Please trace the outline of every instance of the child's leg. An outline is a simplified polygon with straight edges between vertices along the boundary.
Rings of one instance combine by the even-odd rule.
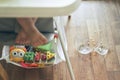
[[[18,34],[17,38],[16,39],[16,43],[23,44],[30,44],[30,40],[26,37],[28,36],[24,34],[26,34],[24,30],[22,28]],[[33,23],[35,24],[37,20],[37,18],[32,18]]]
[[[16,43],[21,44],[30,44],[30,40],[28,39],[26,34],[24,30],[22,29],[21,29],[17,36],[16,41]]]
[[[34,25],[37,20],[37,18],[32,18]]]
[[[43,44],[47,42],[47,39],[39,32],[35,26],[35,21],[34,23],[32,18],[17,18],[18,21],[22,28],[22,32],[23,30],[25,34],[23,34],[27,36],[25,37],[29,38],[27,39],[31,41],[30,42],[33,46],[37,47],[36,46]],[[36,20],[35,18],[34,20]],[[19,39],[15,39],[17,40]],[[18,41],[16,41],[16,42],[17,42]]]

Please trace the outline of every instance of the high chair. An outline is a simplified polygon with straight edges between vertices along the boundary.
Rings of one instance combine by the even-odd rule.
[[[0,0],[0,17],[8,18],[23,17],[39,17],[43,18],[38,20],[43,20],[43,21],[40,26],[49,26],[44,24],[46,24],[46,22],[48,22],[50,27],[49,28],[47,27],[42,30],[40,30],[42,28],[38,27],[38,28],[41,32],[43,32],[48,39],[50,39],[52,34],[53,34],[56,30],[59,36],[59,40],[58,47],[59,45],[62,50],[63,54],[61,52],[60,55],[64,56],[66,56],[65,57],[69,72],[70,72],[71,80],[75,80],[74,74],[72,68],[67,52],[67,42],[64,29],[63,18],[62,16],[66,16],[68,15],[79,7],[80,3],[81,0]],[[4,31],[2,27],[2,30],[0,27],[0,43],[1,41],[3,45],[10,45],[15,44],[14,42],[17,33],[12,31],[13,30],[8,30]],[[16,23],[15,25],[17,25]],[[1,24],[0,26],[2,26]]]

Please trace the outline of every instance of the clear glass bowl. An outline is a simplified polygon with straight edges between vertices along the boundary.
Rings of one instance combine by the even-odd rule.
[[[91,46],[81,45],[78,47],[78,52],[82,54],[88,54],[92,52],[92,48],[89,47]]]

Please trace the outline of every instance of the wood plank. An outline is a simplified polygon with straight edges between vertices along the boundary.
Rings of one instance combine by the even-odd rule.
[[[119,38],[120,40],[120,35],[119,37],[120,32],[120,28],[119,24],[120,26],[120,21],[115,21],[117,22],[113,22],[111,25],[112,33],[113,33],[113,37],[115,45],[119,45],[120,43]]]
[[[105,33],[107,37],[105,38],[107,38],[106,41],[107,39],[106,44],[107,42],[110,50],[109,53],[106,58],[106,66],[108,71],[116,71],[120,70],[118,58],[116,53],[114,41],[112,31],[112,30],[109,26],[111,25],[107,25],[105,26],[106,28],[106,33]],[[105,27],[104,30],[105,32]]]
[[[105,64],[103,56],[96,55],[98,56],[90,56],[92,57],[92,61],[94,74],[95,80],[109,80],[107,75],[106,68],[104,62]]]
[[[25,70],[25,80],[33,80],[33,76],[35,80],[39,79],[39,74],[38,70],[34,69],[27,69],[29,70]]]
[[[54,65],[54,67],[53,74],[54,72],[53,76],[54,80],[59,80],[59,76],[60,78],[59,73],[61,71],[57,70],[60,68],[60,64],[56,64],[58,65]]]
[[[115,74],[115,80],[120,80],[120,71],[116,71]]]
[[[35,80],[52,80],[53,78],[53,72],[52,67],[48,67],[50,68],[38,69],[31,69],[25,70],[25,80],[33,80],[33,76]]]
[[[9,80],[17,80],[15,79],[19,80],[23,80],[25,77],[25,70],[21,68],[11,64],[6,64],[5,68],[7,72],[7,73],[9,76]]]
[[[104,9],[104,15],[105,19],[103,21],[107,23],[105,24],[97,24],[99,25],[102,32],[101,35],[103,36],[101,38],[104,40],[102,41],[106,47],[108,47],[110,51],[109,52],[109,53],[105,59],[106,61],[106,66],[108,71],[116,71],[120,69],[118,64],[118,60],[117,56],[115,52],[115,47],[113,35],[113,30],[112,32],[111,26],[112,18],[114,21],[115,17],[113,15],[115,14],[109,12],[113,10],[110,9],[113,8],[114,10],[115,7],[108,8],[109,6],[113,6],[113,4],[112,3],[106,4],[106,2],[103,6],[105,7],[103,7]]]
[[[79,64],[79,69],[80,77],[79,75],[80,80],[94,80],[93,69],[91,65],[93,65],[91,63],[91,59],[90,54],[86,55],[81,55],[83,54],[78,53],[79,60],[78,64],[79,62],[78,66]],[[88,29],[87,25],[85,21],[83,21],[79,24],[81,25],[76,28],[76,33],[77,31],[76,36],[78,38],[74,38],[77,39],[78,46],[82,44],[81,43],[85,45],[87,45],[89,37],[88,39]]]
[[[83,23],[77,23],[77,24],[76,26],[78,27],[69,26],[68,25],[67,32],[67,36],[69,48],[68,53],[71,54],[70,57],[71,57],[71,62],[73,66],[74,73],[76,78],[76,80],[94,80],[94,78],[91,65],[90,56],[91,55],[82,55],[76,51],[76,50],[82,41],[83,43],[87,42],[88,38],[87,27],[85,22],[81,22]],[[71,22],[71,24],[73,20],[74,21],[73,17]],[[77,19],[76,20],[77,22]],[[87,31],[84,31],[85,30]],[[72,55],[72,58],[71,56]]]
[[[67,80],[67,79],[69,76],[68,77],[69,73],[67,73],[67,67],[65,62],[60,62],[62,63],[57,64],[53,67],[54,69],[53,70],[54,76],[53,74],[54,80]],[[68,75],[67,76],[67,74],[68,74]],[[69,80],[70,80],[70,79],[69,78]]]
[[[0,76],[0,80],[4,79],[2,80],[8,80],[8,77],[6,71],[2,65],[1,63],[0,66],[0,71],[1,69]]]
[[[108,76],[108,79],[111,80],[115,80],[114,72],[113,71],[109,71],[107,72]]]
[[[79,67],[79,73],[80,77],[79,75],[80,80],[94,80],[93,71],[92,67],[91,66],[91,62],[90,58],[91,60],[90,55],[83,55],[77,52],[78,53],[79,61],[78,63]],[[88,39],[88,31],[86,22],[84,20],[80,22],[79,25],[80,26],[77,26],[75,31],[76,33],[76,35],[74,39],[75,39],[77,43],[77,47],[82,44],[83,44],[87,45]],[[88,10],[88,7],[87,8]]]
[[[120,45],[116,45],[116,51],[119,62],[119,68],[120,66]]]
[[[92,66],[90,59],[90,55],[81,55],[79,63],[79,67],[80,77],[79,75],[80,80],[94,80],[94,75],[92,74],[94,74]]]
[[[95,56],[94,54],[95,54],[94,50],[91,55],[92,64],[94,73],[94,76],[95,80],[108,80],[107,74],[106,70],[107,72],[106,67],[104,59],[104,56],[98,55],[97,52]],[[99,35],[100,37],[99,33],[100,35],[99,31],[99,27],[98,24],[96,20],[90,20],[92,19],[88,20],[87,19],[87,24],[88,28],[89,36],[94,36],[92,37],[95,41],[94,40],[95,44],[98,40],[99,42]],[[91,45],[94,45],[93,42],[91,42]],[[96,32],[96,33],[93,32],[97,31]],[[94,48],[95,46],[92,47]]]
[[[49,66],[49,67],[41,69],[38,70],[39,74],[39,80],[53,80],[53,66]]]
[[[77,57],[73,57],[69,58],[71,59],[72,66],[75,76],[76,80],[80,80],[81,79],[80,75],[81,76],[79,69],[81,66],[79,65],[80,59],[80,58],[75,52],[76,56]]]

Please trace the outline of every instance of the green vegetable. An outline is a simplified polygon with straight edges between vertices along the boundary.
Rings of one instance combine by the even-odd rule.
[[[51,51],[52,43],[53,42],[50,42],[44,45],[41,45],[36,48],[36,50],[49,51]]]
[[[26,61],[29,62],[33,62],[34,60],[34,56],[35,56],[34,52],[26,52],[23,58],[25,62]]]

